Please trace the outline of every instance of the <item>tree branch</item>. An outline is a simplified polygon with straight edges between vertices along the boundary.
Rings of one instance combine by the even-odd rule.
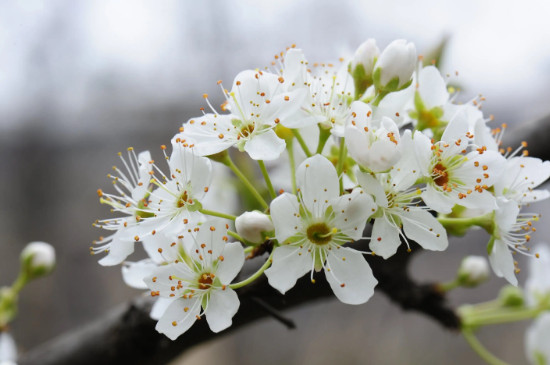
[[[52,365],[97,364],[98,360],[103,364],[137,363],[142,364],[165,364],[186,350],[198,344],[222,335],[211,333],[205,320],[200,320],[188,331],[175,341],[170,340],[155,330],[156,322],[149,318],[149,313],[153,302],[152,298],[140,297],[127,304],[117,308],[104,317],[82,328],[57,338],[26,354],[20,360],[21,365]],[[367,258],[379,283],[377,289],[385,293],[392,300],[406,310],[414,310],[425,314],[447,328],[455,329],[459,328],[459,320],[453,310],[447,306],[443,294],[433,285],[418,285],[409,278],[407,272],[407,264],[414,253],[408,253],[403,245],[396,255],[386,261],[379,257],[368,256]],[[316,284],[312,284],[308,276],[299,280],[294,288],[283,296],[270,286],[265,277],[250,285],[238,290],[241,305],[231,327],[221,334],[228,334],[239,328],[260,318],[272,316],[290,326],[293,324],[281,315],[281,311],[317,300],[334,296],[323,274],[316,276]],[[356,242],[357,249],[366,249],[367,242]],[[413,252],[420,249],[416,245]]]

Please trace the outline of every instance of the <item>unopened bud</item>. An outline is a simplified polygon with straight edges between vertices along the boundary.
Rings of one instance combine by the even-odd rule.
[[[260,243],[264,241],[264,234],[274,230],[273,224],[268,216],[258,211],[253,211],[249,212],[246,212],[236,218],[235,225],[237,233],[244,239],[253,243]]]
[[[31,242],[25,247],[21,253],[21,258],[22,268],[28,276],[28,279],[33,279],[38,277],[47,275],[52,272],[55,266],[55,250],[50,244],[43,242]]]
[[[361,44],[356,51],[352,60],[349,66],[349,72],[353,77],[357,95],[358,94],[363,94],[367,88],[373,84],[373,79],[374,65],[380,53],[378,48],[374,39],[369,39]]]
[[[392,42],[384,50],[376,63],[374,73],[374,83],[378,91],[391,92],[400,90],[410,85],[412,76],[415,69],[417,60],[416,49],[413,43],[400,39]]]
[[[484,282],[488,279],[489,275],[489,266],[487,261],[485,257],[479,256],[468,256],[462,260],[460,267],[458,271],[458,279],[461,286],[469,287],[473,287],[478,285]]]
[[[502,288],[499,294],[498,298],[502,305],[506,307],[522,307],[524,304],[524,296],[522,291],[520,288],[513,286],[509,285]]]

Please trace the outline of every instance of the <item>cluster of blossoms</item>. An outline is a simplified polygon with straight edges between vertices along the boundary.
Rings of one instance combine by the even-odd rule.
[[[236,290],[265,275],[270,285],[284,294],[308,273],[312,282],[321,270],[337,298],[347,304],[364,304],[373,294],[377,281],[364,255],[376,255],[388,259],[404,244],[410,251],[413,241],[426,250],[443,251],[448,247],[448,234],[463,234],[472,226],[482,227],[491,235],[486,249],[494,274],[517,286],[515,253],[532,255],[527,245],[539,215],[523,212],[523,207],[548,197],[548,191],[535,189],[550,176],[550,162],[528,157],[523,145],[511,150],[500,145],[504,126],[493,128],[480,109],[482,97],[459,105],[452,88],[434,65],[425,66],[412,43],[396,39],[381,52],[373,39],[367,41],[358,48],[351,60],[340,60],[341,66],[309,63],[301,50],[292,47],[277,55],[270,68],[241,71],[227,91],[219,81],[224,99],[219,112],[204,95],[209,110],[185,123],[171,141],[171,149],[161,146],[168,165],[165,172],[151,158],[151,153],[128,150],[128,158],[122,158],[123,168],[115,168],[111,177],[116,193],[98,192],[101,201],[118,213],[116,217],[95,221],[95,225],[112,233],[95,242],[92,253],[106,253],[99,262],[103,265],[123,264],[123,276],[129,285],[150,290],[152,295],[159,297],[151,315],[158,320],[157,330],[174,340],[204,315],[214,333],[229,327],[240,304]],[[235,283],[245,261],[267,250],[271,254],[254,274]],[[140,262],[125,261],[139,242],[150,257]],[[224,202],[224,196],[240,196],[240,208]],[[250,160],[257,163],[264,181],[258,180]],[[359,240],[368,241],[369,252],[358,249]],[[236,208],[246,212],[234,215]]]

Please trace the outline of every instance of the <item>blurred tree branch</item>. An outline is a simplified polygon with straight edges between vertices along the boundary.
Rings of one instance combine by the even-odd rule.
[[[99,361],[103,364],[137,363],[142,364],[165,364],[186,350],[198,344],[232,332],[239,328],[260,318],[273,316],[291,328],[293,323],[281,316],[279,311],[302,305],[318,299],[335,297],[323,275],[316,277],[317,283],[312,285],[308,275],[298,281],[297,285],[283,296],[270,286],[265,278],[239,290],[241,305],[231,327],[220,334],[211,333],[205,320],[198,321],[189,331],[173,342],[154,329],[156,322],[148,317],[153,301],[150,297],[140,297],[115,309],[103,317],[81,328],[61,336],[24,355],[20,361],[20,365],[54,365],[95,364]],[[413,247],[413,252],[408,253],[403,245],[396,255],[387,260],[371,256],[367,258],[379,283],[377,289],[383,292],[392,300],[406,310],[414,310],[425,314],[447,328],[455,329],[459,328],[459,320],[453,310],[447,306],[444,297],[435,285],[420,285],[412,281],[407,274],[407,265],[414,252],[421,249],[417,246]],[[367,249],[367,242],[357,242],[358,249]]]
[[[233,321],[233,326],[220,334],[212,333],[204,320],[198,322],[177,340],[172,342],[154,329],[156,322],[149,318],[149,312],[153,302],[151,298],[140,297],[115,309],[103,317],[87,325],[59,337],[25,354],[20,360],[21,365],[55,365],[119,364],[129,363],[148,364],[165,364],[193,346],[232,332],[247,324],[271,315],[291,328],[293,323],[282,316],[279,311],[307,304],[315,300],[334,297],[323,275],[318,275],[317,284],[313,285],[307,276],[298,281],[295,287],[283,296],[269,286],[265,278],[239,290],[241,306]],[[459,319],[452,308],[447,305],[445,297],[434,284],[418,284],[409,277],[407,270],[410,259],[420,248],[415,245],[412,253],[408,253],[403,244],[397,254],[388,260],[371,256],[367,258],[379,283],[377,289],[385,294],[395,303],[406,310],[413,310],[424,314],[448,329],[458,329],[460,324]],[[524,124],[505,135],[504,146],[518,146],[523,139],[530,144],[530,156],[546,159],[550,159],[550,150],[546,144],[546,139],[550,132],[550,115],[536,121]],[[366,242],[356,242],[359,249],[368,247]]]

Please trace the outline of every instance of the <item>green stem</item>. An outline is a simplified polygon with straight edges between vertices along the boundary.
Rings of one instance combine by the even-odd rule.
[[[376,96],[373,102],[372,103],[373,106],[378,106],[381,101],[388,93],[389,92],[380,91]]]
[[[230,230],[227,231],[227,232],[229,236],[233,237],[234,238],[239,241],[244,243],[245,241],[242,237],[235,232],[234,232]]]
[[[473,350],[487,363],[491,365],[509,365],[505,362],[504,362],[496,357],[490,352],[480,343],[471,330],[463,329],[462,333],[464,337]]]
[[[229,287],[232,289],[236,289],[240,288],[249,284],[261,276],[267,268],[271,265],[272,261],[273,253],[275,250],[274,249],[264,264],[252,275],[248,278],[240,282],[233,284],[232,283]]]
[[[501,308],[493,311],[488,311],[488,313],[478,313],[474,312],[466,314],[462,317],[463,325],[465,327],[476,327],[488,325],[500,324],[520,321],[534,318],[547,308]]]
[[[322,152],[331,134],[329,129],[324,128],[319,125],[318,127],[319,129],[319,137],[318,146],[316,152],[318,154],[322,154]]]
[[[293,140],[291,140],[287,142],[287,150],[289,158],[290,170],[292,187],[292,191],[294,195],[297,195],[296,179],[295,160],[294,151]]]
[[[438,286],[439,289],[444,292],[448,292],[456,288],[461,286],[460,283],[461,282],[457,279],[454,280],[446,283],[440,283]]]
[[[202,214],[213,216],[231,220],[235,221],[237,217],[233,215],[228,214],[214,211],[205,209],[200,209],[199,212],[204,213]]]
[[[228,154],[222,161],[225,165],[229,167],[247,188],[256,199],[262,206],[263,208],[267,210],[269,206],[261,195],[254,186],[247,178],[238,168],[233,162]]]
[[[18,294],[25,285],[27,284],[28,280],[28,275],[24,274],[26,273],[21,272],[12,286],[12,290],[13,290],[15,294]]]
[[[267,169],[263,160],[258,160],[258,163],[267,186],[269,192],[272,199],[276,198],[276,194],[269,176]]]
[[[298,141],[300,145],[307,157],[311,157],[312,155],[312,154],[309,149],[298,130],[296,129],[292,129],[292,131],[294,135]]]
[[[340,194],[343,194],[343,179],[342,172],[344,164],[344,160],[346,157],[346,153],[345,138],[342,137],[340,140],[339,151],[339,155],[337,165],[337,174],[339,178]]]

